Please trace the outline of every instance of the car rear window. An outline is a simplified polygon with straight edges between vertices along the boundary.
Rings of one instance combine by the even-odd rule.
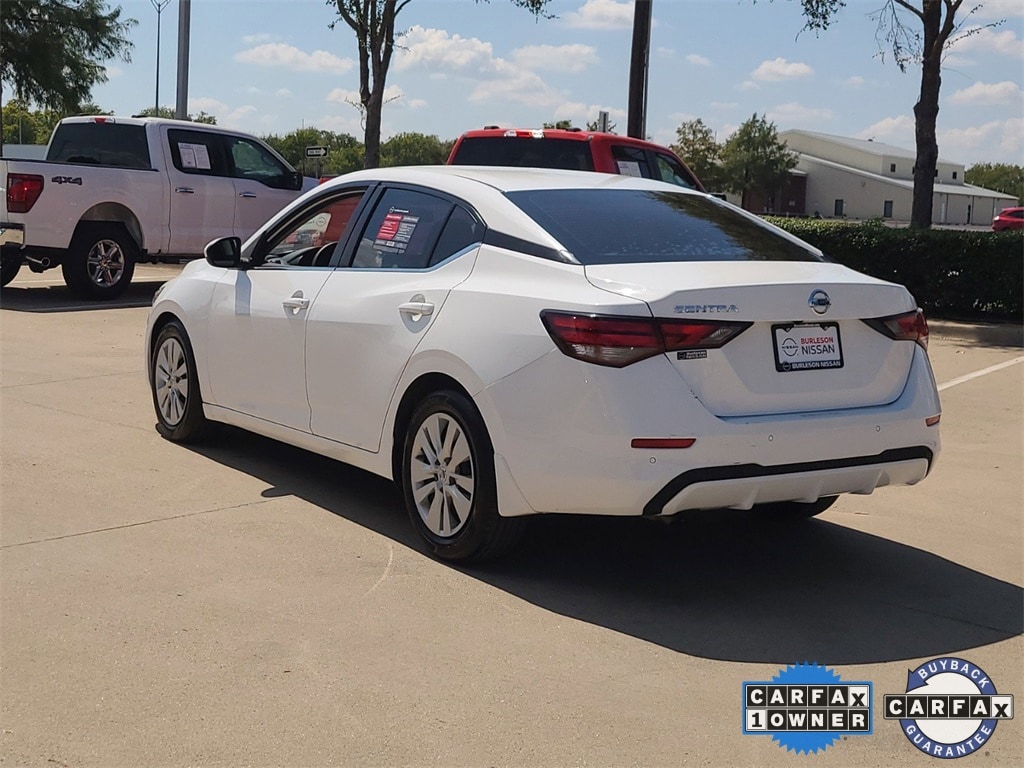
[[[111,167],[149,169],[151,165],[147,139],[144,126],[112,123],[66,123],[59,125],[50,144],[47,155],[47,161],[88,164]]]
[[[515,167],[532,167],[569,170],[594,171],[589,143],[579,140],[547,138],[493,136],[495,137],[467,137],[462,139],[451,164],[466,165]]]
[[[770,260],[777,261],[822,261],[816,253],[762,226],[711,198],[682,192],[633,190],[571,189],[507,192],[507,197],[552,235],[584,265],[653,262],[740,261]]]

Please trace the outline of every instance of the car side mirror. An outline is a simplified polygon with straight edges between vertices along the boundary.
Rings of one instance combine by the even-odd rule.
[[[229,268],[236,268],[240,266],[241,244],[240,238],[236,236],[217,238],[208,244],[203,251],[207,262],[216,267]]]
[[[290,189],[297,191],[302,189],[304,180],[301,172],[297,171],[292,171],[290,175]]]

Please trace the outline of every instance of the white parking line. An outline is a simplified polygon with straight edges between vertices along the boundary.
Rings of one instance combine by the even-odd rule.
[[[938,386],[938,390],[941,391],[980,377],[1009,367],[1024,362],[1024,355],[1018,357],[956,378]]]

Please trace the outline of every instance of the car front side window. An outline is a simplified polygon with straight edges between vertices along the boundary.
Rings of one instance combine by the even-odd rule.
[[[363,195],[362,189],[329,200],[307,212],[297,221],[273,238],[260,266],[268,268],[295,267],[328,267],[332,265],[332,258],[340,243],[343,248],[348,229],[351,225]]]

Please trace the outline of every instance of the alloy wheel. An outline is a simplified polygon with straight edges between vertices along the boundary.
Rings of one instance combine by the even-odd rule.
[[[126,262],[125,255],[121,247],[116,241],[109,239],[103,239],[96,242],[89,251],[86,261],[87,268],[90,280],[96,285],[103,288],[108,288],[117,284],[124,274]]]
[[[468,520],[472,509],[475,481],[472,451],[465,429],[451,414],[435,411],[421,423],[413,441],[409,481],[415,506],[427,529],[436,536],[447,538],[459,532]]]
[[[184,416],[188,397],[189,387],[188,365],[184,349],[178,339],[171,337],[164,340],[157,352],[154,364],[154,382],[157,403],[161,417],[168,426],[176,426]]]

